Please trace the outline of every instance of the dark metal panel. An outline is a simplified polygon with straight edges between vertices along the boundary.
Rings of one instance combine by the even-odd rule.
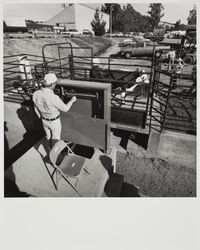
[[[112,107],[111,112],[111,118],[112,122],[119,124],[123,124],[130,125],[134,126],[143,127],[143,120],[145,115],[145,111],[139,111],[141,112],[130,110],[123,110]]]
[[[64,102],[68,102],[70,97],[69,92],[70,88],[74,90],[71,94],[77,96],[77,100],[71,108],[69,112],[61,114],[62,130],[62,139],[73,142],[79,144],[102,149],[106,152],[110,146],[110,116],[111,110],[110,103],[111,89],[111,85],[103,83],[95,82],[78,81],[65,79],[58,79],[58,86],[61,88],[60,95]]]
[[[107,147],[107,130],[106,123],[104,120],[92,118],[90,117],[78,114],[68,112],[66,113],[62,113],[61,118],[62,127],[62,131],[61,138],[64,140],[71,141],[78,144],[83,145],[90,146],[95,148],[106,149]]]

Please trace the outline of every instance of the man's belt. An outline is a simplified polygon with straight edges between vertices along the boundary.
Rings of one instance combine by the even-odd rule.
[[[55,118],[53,118],[49,119],[51,118],[46,118],[42,116],[42,120],[43,119],[47,121],[53,121],[59,118],[61,116],[59,115]]]

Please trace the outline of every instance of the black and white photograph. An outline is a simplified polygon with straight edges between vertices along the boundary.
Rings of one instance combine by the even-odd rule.
[[[178,4],[151,3],[147,4],[132,4],[104,3],[100,4],[65,3],[61,4],[4,4],[3,23],[3,50],[4,140],[4,164],[5,174],[4,193],[5,197],[196,197],[196,11],[195,3],[179,5],[179,13],[169,11]]]
[[[199,223],[198,136],[197,78],[199,73],[197,65],[198,45],[198,2],[182,0],[138,1],[81,1],[43,0],[37,1],[3,0],[1,11],[3,24],[1,31],[2,51],[2,75],[2,108],[1,116],[4,141],[1,145],[2,172],[0,206],[2,213],[0,240],[3,250],[108,250],[199,250]]]

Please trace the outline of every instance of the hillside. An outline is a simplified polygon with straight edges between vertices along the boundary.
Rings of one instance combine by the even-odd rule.
[[[79,37],[70,39],[62,38],[52,38],[34,39],[30,38],[18,39],[4,39],[3,44],[4,46],[3,51],[3,55],[6,56],[14,55],[19,54],[23,54],[21,53],[28,54],[42,56],[42,48],[45,44],[54,43],[58,43],[69,42],[75,47],[79,46],[84,47],[89,47],[87,46],[93,47],[95,56],[96,55],[98,55],[103,52],[107,50],[106,49],[112,45],[112,41],[107,38],[97,37]],[[50,50],[47,51],[48,55],[49,56],[53,56],[54,52]],[[85,55],[87,54],[87,50],[82,49],[84,50],[81,50],[81,55]]]

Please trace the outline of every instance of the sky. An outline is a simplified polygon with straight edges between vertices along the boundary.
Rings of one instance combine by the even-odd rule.
[[[19,3],[15,4],[10,3],[8,4],[4,4],[3,9],[3,15],[6,16],[21,16],[25,18],[26,19],[30,19],[36,21],[46,21],[51,18],[62,10],[62,8],[61,3],[55,4],[44,3],[40,4],[34,4],[30,3],[26,4]],[[192,9],[195,2],[191,1],[187,1],[190,3],[184,3],[186,2],[180,3],[163,3],[164,7],[164,17],[160,20],[169,22],[174,23],[180,19],[182,24],[183,23],[187,24],[187,18],[189,15],[189,10],[191,10]],[[147,14],[149,3],[133,3],[133,8],[137,11],[144,15],[148,15]],[[100,6],[104,3],[102,1],[102,4],[94,4],[94,6]]]

